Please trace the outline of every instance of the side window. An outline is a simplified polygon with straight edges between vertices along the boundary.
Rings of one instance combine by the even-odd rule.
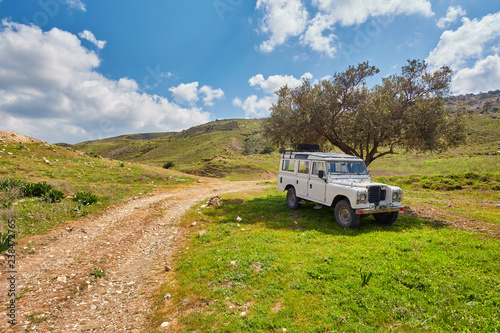
[[[295,160],[284,160],[282,166],[282,170],[284,171],[288,171],[293,172],[295,168]]]
[[[309,161],[299,161],[299,167],[298,171],[299,173],[303,173],[307,174],[309,173],[310,163]]]
[[[318,175],[318,171],[321,170],[325,171],[325,167],[324,162],[313,162],[312,173],[312,175]]]

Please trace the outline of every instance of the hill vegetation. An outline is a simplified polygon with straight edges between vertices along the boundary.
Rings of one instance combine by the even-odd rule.
[[[155,167],[126,162],[121,162],[48,144],[38,140],[34,142],[25,139],[24,143],[3,141],[0,145],[0,232],[4,232],[9,219],[16,219],[18,232],[21,237],[45,232],[55,227],[61,222],[79,218],[90,213],[100,212],[110,205],[119,203],[128,197],[153,192],[158,186],[167,187],[192,182],[194,179],[179,175],[172,171]]]

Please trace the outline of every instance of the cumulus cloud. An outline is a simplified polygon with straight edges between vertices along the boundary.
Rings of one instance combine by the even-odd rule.
[[[96,38],[92,32],[88,30],[84,30],[84,31],[79,33],[79,37],[83,39],[87,40],[94,44],[97,48],[102,49],[103,49],[107,42],[98,40]]]
[[[425,61],[437,67],[445,65],[449,66],[455,69],[461,68],[468,59],[476,57],[481,57],[484,51],[485,46],[489,43],[498,44],[498,38],[500,35],[500,12],[494,14],[490,14],[484,17],[480,20],[476,19],[471,20],[465,17],[462,20],[462,25],[456,30],[452,30],[444,31],[441,36],[437,46],[429,55]]]
[[[212,87],[208,86],[204,85],[206,86],[201,87],[199,91],[201,93],[205,95],[204,99],[203,97],[204,104],[210,106],[214,105],[213,100],[216,99],[221,99],[224,97],[224,93],[222,89],[213,89]]]
[[[461,93],[474,93],[485,92],[491,90],[495,90],[499,88],[500,78],[500,58],[498,54],[488,56],[484,59],[477,61],[473,68],[465,68],[458,71],[453,78],[452,86],[452,90]]]
[[[364,23],[370,18],[392,15],[422,15],[428,17],[434,15],[429,0],[353,0],[349,1],[341,0],[311,0],[310,5],[318,11],[312,17],[301,0],[286,1],[282,0],[258,0],[256,8],[264,13],[260,28],[260,32],[271,37],[260,45],[260,51],[268,52],[285,43],[292,37],[298,37],[301,44],[309,47],[313,50],[331,57],[335,56],[338,50],[336,43],[335,27],[336,23],[345,26],[358,25]]]
[[[298,36],[305,30],[308,17],[308,13],[300,0],[258,0],[256,6],[257,9],[261,9],[264,13],[263,19],[261,20],[260,29],[262,33],[270,35],[269,39],[260,45],[260,50],[263,52],[269,52],[273,51],[275,47],[281,45],[286,42],[289,37]]]
[[[500,82],[500,59],[498,55],[499,50],[498,47],[500,40],[500,12],[484,16],[482,19],[476,19],[462,18],[462,25],[455,30],[449,30],[443,32],[436,48],[432,50],[426,60],[430,64],[435,68],[445,65],[450,66],[455,72],[452,83],[452,88],[455,92],[464,93],[471,93],[483,91],[487,91],[491,89],[498,89],[498,82]]]
[[[177,102],[184,103],[188,103],[193,104],[199,100],[199,95],[202,94],[204,95],[203,101],[205,105],[210,106],[214,105],[214,99],[221,99],[224,97],[224,93],[222,89],[213,89],[212,87],[205,85],[198,89],[199,82],[194,82],[186,84],[180,84],[179,86],[168,89],[171,91],[174,98]]]
[[[176,87],[172,87],[168,89],[171,91],[174,98],[177,102],[186,103],[193,103],[197,101],[198,99],[198,88],[197,88],[199,84],[198,82],[194,82],[186,84],[183,83]]]
[[[450,6],[447,10],[446,16],[439,19],[437,23],[437,27],[443,29],[450,23],[451,23],[455,22],[458,18],[463,16],[466,15],[466,11],[461,8],[461,6]]]
[[[300,86],[304,80],[310,80],[314,77],[311,73],[307,72],[298,79],[291,75],[277,75],[269,76],[266,80],[262,74],[258,74],[250,78],[248,82],[253,87],[263,92],[264,96],[259,97],[254,94],[243,100],[237,97],[233,99],[232,104],[237,107],[240,107],[244,110],[247,117],[264,117],[269,116],[271,107],[273,103],[277,102],[277,97],[274,93],[282,87],[286,85],[290,88],[294,88]]]
[[[300,85],[304,79],[312,79],[312,73],[306,73],[299,79],[298,79],[290,75],[277,75],[269,76],[266,80],[262,74],[258,74],[250,78],[248,82],[253,87],[257,87],[265,92],[269,94],[273,94],[282,87],[286,85],[290,88],[294,88]]]
[[[140,93],[137,82],[126,77],[116,80],[108,79],[97,71],[101,59],[93,52],[82,46],[78,37],[68,32],[55,28],[45,32],[33,25],[29,26],[3,20],[0,26],[0,114],[2,129],[18,132],[52,142],[63,141],[73,143],[85,140],[96,139],[125,133],[181,130],[181,129],[209,121],[209,114],[196,107],[183,108],[161,96]]]

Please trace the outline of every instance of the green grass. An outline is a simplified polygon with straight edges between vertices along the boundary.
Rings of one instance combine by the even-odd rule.
[[[42,144],[31,143],[20,146],[16,144],[0,144],[0,167],[0,232],[5,232],[8,219],[15,219],[19,238],[31,235],[44,233],[56,227],[62,222],[79,218],[88,214],[101,212],[110,205],[119,203],[129,196],[149,193],[158,190],[192,182],[193,178],[176,176],[172,172],[160,168],[93,157],[64,148]],[[30,197],[30,193],[43,192],[41,197]]]
[[[389,331],[408,332],[431,331],[484,331],[493,332],[500,327],[500,263],[499,259],[500,247],[497,239],[409,216],[401,216],[392,227],[383,227],[372,224],[373,218],[363,219],[358,230],[343,229],[334,224],[332,212],[328,209],[314,210],[311,203],[296,211],[287,210],[284,194],[271,189],[268,194],[257,197],[247,196],[225,196],[223,206],[194,209],[184,217],[184,226],[198,220],[186,250],[179,254],[175,275],[178,281],[176,288],[165,285],[158,297],[158,304],[163,304],[161,295],[168,289],[174,300],[173,305],[157,309],[156,318],[157,323],[177,317],[179,331],[226,332],[282,332],[284,327],[288,332],[368,332]],[[243,220],[236,222],[238,215]]]

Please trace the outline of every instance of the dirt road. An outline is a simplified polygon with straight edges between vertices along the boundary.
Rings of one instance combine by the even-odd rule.
[[[179,219],[194,204],[209,197],[224,193],[260,189],[264,186],[255,182],[230,182],[213,179],[202,179],[202,182],[172,190],[132,199],[125,204],[110,208],[100,216],[83,220],[66,225],[45,235],[23,239],[18,246],[16,285],[17,294],[21,296],[16,303],[16,315],[17,325],[11,327],[6,316],[0,317],[0,332],[139,332],[143,328],[146,317],[151,310],[152,304],[151,296],[170,278],[164,266],[171,261],[172,255],[183,247],[186,230],[178,225]],[[2,271],[0,291],[6,302],[8,285],[6,273]],[[99,279],[88,274],[96,270],[105,271],[105,276]]]

